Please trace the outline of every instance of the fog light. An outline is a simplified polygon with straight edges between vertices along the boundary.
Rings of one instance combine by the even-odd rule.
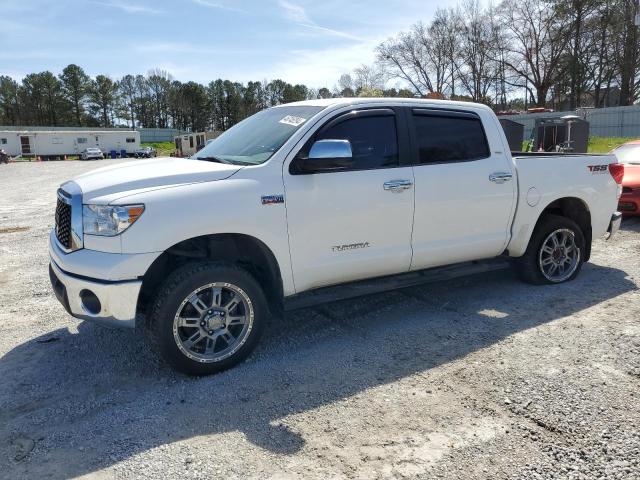
[[[86,312],[90,314],[95,315],[99,314],[101,310],[101,304],[97,296],[90,290],[85,289],[80,292],[80,297],[82,304],[82,306]]]

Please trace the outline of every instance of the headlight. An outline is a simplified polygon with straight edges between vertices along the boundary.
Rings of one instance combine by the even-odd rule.
[[[83,229],[85,234],[104,236],[113,236],[121,234],[141,216],[144,210],[144,205],[113,206],[103,205],[83,205]]]

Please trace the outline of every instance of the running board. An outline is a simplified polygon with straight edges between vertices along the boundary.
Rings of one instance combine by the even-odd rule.
[[[511,264],[504,258],[494,258],[494,259],[461,263],[442,267],[438,267],[412,272],[352,282],[339,285],[319,288],[284,298],[284,311],[290,311],[326,303],[378,293],[392,290],[420,285],[439,282],[472,275],[506,269]]]

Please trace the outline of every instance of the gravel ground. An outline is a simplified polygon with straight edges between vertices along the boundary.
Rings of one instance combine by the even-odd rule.
[[[519,283],[509,270],[300,310],[273,322],[256,353],[239,367],[209,378],[191,379],[172,372],[151,353],[140,333],[109,330],[70,318],[52,295],[47,274],[47,237],[53,221],[55,189],[65,179],[111,161],[19,164],[0,166],[3,201],[0,208],[0,478],[283,478],[623,479],[640,478],[640,220],[625,221],[621,232],[612,242],[595,241],[593,258],[576,281],[561,286],[533,287]]]

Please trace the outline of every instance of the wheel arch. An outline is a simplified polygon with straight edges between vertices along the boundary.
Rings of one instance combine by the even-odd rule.
[[[581,229],[585,239],[585,256],[584,261],[588,261],[591,253],[592,234],[591,213],[587,203],[583,200],[577,197],[561,197],[549,203],[540,213],[532,232],[536,229],[542,218],[546,214],[556,214],[573,220]]]
[[[142,314],[146,314],[148,307],[158,288],[171,272],[185,264],[208,260],[226,261],[238,265],[251,273],[263,289],[268,302],[271,312],[276,314],[282,312],[283,290],[283,283],[280,267],[272,250],[263,242],[257,238],[250,235],[235,233],[222,233],[218,234],[204,235],[180,241],[166,250],[151,264],[142,278],[142,287],[138,298],[137,311]]]

